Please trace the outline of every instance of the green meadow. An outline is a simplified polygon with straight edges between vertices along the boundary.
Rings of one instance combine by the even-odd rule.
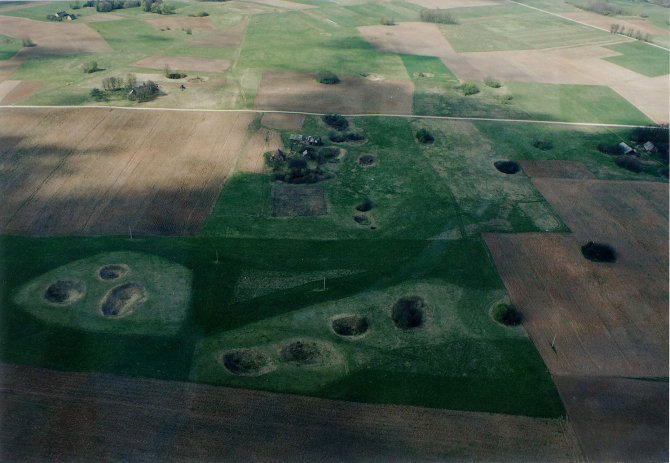
[[[628,42],[606,47],[622,54],[621,55],[604,58],[606,60],[613,63],[649,77],[655,77],[670,74],[670,55],[667,51],[639,42]]]

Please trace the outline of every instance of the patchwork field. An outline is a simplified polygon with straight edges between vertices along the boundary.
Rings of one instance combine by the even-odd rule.
[[[50,234],[125,234],[130,229],[137,233],[168,234],[194,234],[200,229],[238,157],[252,115],[236,114],[211,114],[155,112],[150,114],[117,110],[95,109],[74,111],[62,110],[24,110],[18,108],[2,111],[0,128],[3,181],[2,192],[4,200],[0,207],[3,233]]]
[[[167,56],[152,56],[133,63],[140,67],[156,69],[164,69],[166,65],[172,70],[187,70],[209,72],[224,72],[231,64],[229,60],[221,59],[213,59],[193,57]]]

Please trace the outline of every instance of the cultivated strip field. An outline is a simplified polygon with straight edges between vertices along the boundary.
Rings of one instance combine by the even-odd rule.
[[[124,378],[107,375],[60,372],[38,368],[3,364],[0,371],[1,416],[0,423],[0,456],[3,461],[70,460],[74,458],[86,460],[235,461],[295,461],[298,454],[301,461],[425,461],[444,460],[578,462],[583,460],[571,427],[563,419],[541,419],[518,416],[438,410],[403,406],[370,405],[168,381]]]
[[[596,179],[595,175],[590,171],[586,167],[582,162],[576,161],[550,160],[521,160],[520,164],[523,170],[528,176],[533,178],[538,177],[584,179]]]
[[[412,109],[414,86],[411,80],[384,80],[374,81],[361,77],[341,76],[341,82],[336,85],[325,85],[317,82],[315,74],[290,71],[276,71],[264,71],[255,102],[255,107],[270,110],[278,110],[319,112],[326,108],[331,112],[350,114],[362,113],[375,114],[411,114]]]
[[[239,113],[190,113],[152,112],[150,116],[143,112],[104,109],[58,110],[15,109],[4,109],[0,115],[0,164],[3,180],[0,187],[0,229],[7,233],[34,234],[127,234],[129,226],[138,233],[163,234],[192,234],[199,230],[216,200],[224,182],[235,165],[252,115]]]

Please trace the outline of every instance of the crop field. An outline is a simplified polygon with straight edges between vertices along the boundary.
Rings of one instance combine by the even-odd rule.
[[[164,15],[129,6],[105,12],[74,2],[0,5],[0,398],[0,457],[3,461],[124,459],[261,461],[305,459],[319,461],[600,461],[644,457],[667,460],[666,433],[668,342],[668,162],[663,123],[669,121],[668,53],[649,44],[568,20],[547,11],[597,26],[610,19],[646,31],[657,45],[669,29],[658,4],[607,0],[627,13],[604,16],[586,10],[587,0],[570,3],[544,0],[236,0],[213,2],[163,0]],[[580,247],[590,241],[608,244],[615,249],[615,263],[587,261]],[[426,8],[446,10],[452,24],[427,22]],[[64,8],[78,18],[58,22],[46,18]],[[631,145],[636,154],[622,155],[620,143]]]

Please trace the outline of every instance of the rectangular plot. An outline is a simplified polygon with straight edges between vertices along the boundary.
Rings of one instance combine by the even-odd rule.
[[[326,215],[328,212],[324,188],[320,186],[308,186],[274,185],[272,191],[273,217],[280,217],[303,216],[313,216]]]

